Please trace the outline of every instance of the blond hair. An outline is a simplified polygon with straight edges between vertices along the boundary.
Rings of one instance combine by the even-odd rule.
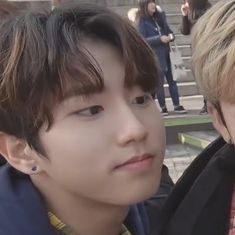
[[[193,29],[192,38],[192,47],[193,51],[192,56],[192,69],[195,77],[206,99],[214,103],[218,102],[220,100],[231,102],[235,102],[235,0],[231,0],[227,1],[221,1],[216,4],[201,17]]]

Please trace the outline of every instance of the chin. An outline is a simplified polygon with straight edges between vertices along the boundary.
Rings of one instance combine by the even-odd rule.
[[[127,193],[123,193],[122,197],[119,198],[120,205],[121,204],[126,206],[136,204],[144,201],[147,199],[151,198],[158,190],[160,183],[160,179],[157,183],[155,180],[154,184],[148,183],[139,187],[130,187],[130,188]]]

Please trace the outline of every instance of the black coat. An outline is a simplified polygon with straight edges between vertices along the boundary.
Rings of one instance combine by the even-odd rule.
[[[163,208],[159,219],[155,221],[156,225],[153,234],[156,235],[228,235],[231,201],[235,176],[235,150],[234,146],[230,144],[226,144],[222,138],[219,138],[205,149],[191,164],[179,180],[166,202]]]

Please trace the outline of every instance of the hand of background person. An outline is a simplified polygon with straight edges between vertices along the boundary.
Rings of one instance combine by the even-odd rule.
[[[174,36],[171,32],[170,34],[168,34],[169,39],[170,37],[170,41],[174,41],[175,37]]]
[[[161,37],[161,41],[164,43],[169,43],[171,40],[170,36],[162,35]]]
[[[189,5],[187,1],[186,3],[181,5],[181,12],[183,16],[187,16],[189,13]]]

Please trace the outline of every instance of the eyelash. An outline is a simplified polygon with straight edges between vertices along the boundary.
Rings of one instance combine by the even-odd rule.
[[[74,113],[85,117],[91,117],[97,115],[105,109],[102,106],[98,105],[93,105],[95,106],[88,107],[84,109],[80,110]],[[88,112],[90,113],[87,113]]]
[[[90,117],[95,116],[102,112],[105,109],[100,105],[94,105],[78,111],[74,112],[74,114],[80,115],[86,117]],[[142,107],[146,107],[147,106],[153,101],[153,97],[150,95],[143,95],[141,96],[135,97],[133,101],[132,100],[132,104],[138,105]]]
[[[146,95],[142,95],[142,96],[135,97],[135,99],[133,100],[136,100],[131,103],[139,105],[140,105],[144,107],[149,105],[153,100],[153,97],[151,95],[147,95],[146,93]],[[138,104],[138,100],[140,101],[144,101],[143,102],[141,105],[140,103]]]

